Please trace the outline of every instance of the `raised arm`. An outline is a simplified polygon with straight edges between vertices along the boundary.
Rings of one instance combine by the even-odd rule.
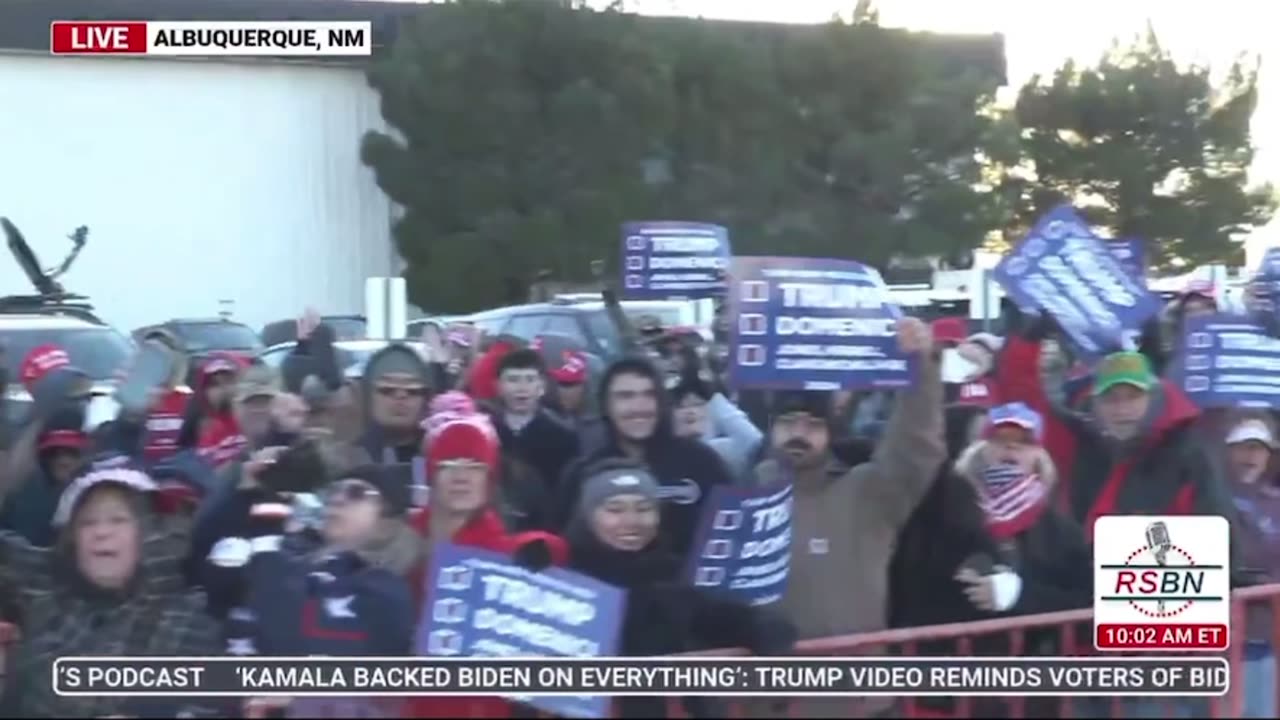
[[[872,496],[873,506],[879,509],[885,521],[896,527],[903,525],[932,485],[942,464],[947,461],[942,404],[943,395],[939,362],[928,327],[915,317],[899,320],[899,343],[904,352],[914,354],[918,359],[918,375],[914,385],[898,393],[892,413],[872,457],[870,471],[875,476],[869,478],[864,491]]]

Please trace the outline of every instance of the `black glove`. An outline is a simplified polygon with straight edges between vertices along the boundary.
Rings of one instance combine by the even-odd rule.
[[[519,546],[512,555],[512,559],[515,564],[527,570],[534,572],[540,572],[553,565],[553,559],[551,549],[547,541],[543,539],[534,539]]]
[[[315,361],[316,370],[319,377],[330,391],[336,391],[344,385],[345,380],[335,346],[336,336],[332,328],[321,323],[312,333],[310,339],[310,351]]]
[[[307,379],[314,376],[320,379],[327,390],[332,392],[342,387],[345,381],[335,346],[335,335],[332,329],[321,323],[309,337],[298,341],[294,350],[287,355],[281,367],[281,376],[287,390],[295,394],[302,394],[302,389]]]
[[[259,481],[264,487],[276,492],[313,492],[315,488],[322,486],[327,482],[328,468],[317,445],[312,440],[301,440],[291,444],[285,443],[288,448],[269,466],[263,469],[259,476]]]

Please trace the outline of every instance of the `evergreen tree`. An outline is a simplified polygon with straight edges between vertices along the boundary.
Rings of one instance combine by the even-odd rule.
[[[1062,201],[1072,201],[1085,210],[1091,221],[1114,237],[1137,237],[1146,240],[1148,262],[1160,268],[1183,262],[1190,266],[1214,262],[1240,263],[1244,248],[1236,239],[1270,219],[1277,205],[1271,186],[1252,187],[1247,174],[1255,153],[1249,127],[1257,102],[1257,71],[1238,61],[1216,86],[1208,66],[1179,66],[1151,31],[1130,46],[1114,46],[1095,67],[1081,67],[1068,61],[1050,78],[1034,77],[1020,92],[1016,108],[1026,161],[1035,173],[1006,185],[1020,202],[1021,226]]]

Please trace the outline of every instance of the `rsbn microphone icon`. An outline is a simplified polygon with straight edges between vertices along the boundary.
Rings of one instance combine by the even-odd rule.
[[[1150,524],[1146,531],[1146,541],[1157,564],[1163,568],[1167,563],[1167,555],[1172,545],[1167,526],[1164,522],[1157,521]],[[1163,613],[1165,610],[1165,601],[1161,600],[1157,604],[1157,611]]]

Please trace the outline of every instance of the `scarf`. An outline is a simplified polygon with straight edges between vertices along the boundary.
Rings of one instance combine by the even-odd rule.
[[[1012,465],[998,464],[982,469],[978,502],[986,517],[988,530],[996,540],[1007,540],[1032,527],[1046,507],[1047,493],[1045,485],[1038,473],[1027,473]]]

